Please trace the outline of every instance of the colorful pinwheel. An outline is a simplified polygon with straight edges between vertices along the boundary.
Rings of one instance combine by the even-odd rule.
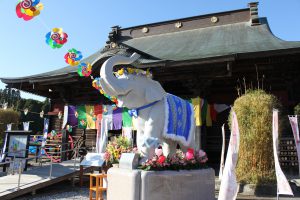
[[[78,65],[78,69],[77,71],[79,75],[80,76],[82,77],[83,76],[87,77],[90,76],[91,72],[92,74],[92,67],[90,63],[81,63]]]
[[[50,47],[54,49],[55,48],[61,48],[67,41],[68,36],[67,34],[63,32],[62,28],[53,28],[52,31],[47,33],[46,36],[46,42]]]
[[[66,55],[65,53],[64,59],[65,57],[65,62],[70,65],[73,66],[77,66],[80,62],[80,61],[82,58],[83,57],[81,52],[76,50],[77,49],[72,48],[74,49],[70,49]]]
[[[19,0],[19,2],[16,6],[16,13],[19,18],[23,18],[26,21],[30,20],[36,16],[38,16],[43,8],[43,4],[39,2],[41,1],[39,0]]]

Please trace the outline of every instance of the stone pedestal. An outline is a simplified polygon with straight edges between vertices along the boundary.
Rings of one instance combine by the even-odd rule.
[[[140,200],[140,196],[141,174],[140,176],[141,171],[137,170],[131,170],[113,167],[109,169],[107,173],[108,177],[107,199],[108,200]]]
[[[208,200],[215,200],[215,175],[213,169],[203,169],[201,170],[193,170],[171,171],[149,172],[141,171],[141,196],[140,200],[156,200],[160,199],[165,200],[181,200],[185,199],[190,200],[197,200],[201,199]]]
[[[128,170],[117,168],[111,168],[108,172],[108,193],[107,200],[181,200],[185,199],[190,200],[197,200],[201,199],[210,200],[215,200],[215,175],[213,169],[192,170],[172,171],[150,171]]]

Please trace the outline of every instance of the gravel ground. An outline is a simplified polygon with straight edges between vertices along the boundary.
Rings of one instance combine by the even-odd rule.
[[[64,199],[73,200],[89,200],[89,188],[87,187],[72,186],[70,182],[71,181],[65,181],[60,183],[59,183],[37,191],[35,195],[28,194],[14,199],[15,200],[50,200],[54,199],[59,200],[66,200]],[[87,183],[84,184],[87,185]]]

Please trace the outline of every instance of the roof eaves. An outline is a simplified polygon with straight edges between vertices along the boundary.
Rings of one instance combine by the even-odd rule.
[[[152,23],[141,25],[133,26],[131,27],[121,28],[120,31],[128,30],[132,29],[141,28],[146,26],[149,27],[159,25],[168,24],[173,23],[179,21],[186,21],[195,19],[208,17],[211,16],[227,14],[232,13],[244,11],[248,11],[251,9],[249,8],[243,8],[245,9],[240,9],[229,11],[219,12],[215,13],[211,13],[203,15],[193,16],[191,17],[181,18],[170,20],[160,22]]]

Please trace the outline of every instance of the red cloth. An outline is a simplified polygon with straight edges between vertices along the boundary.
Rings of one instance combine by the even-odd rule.
[[[217,112],[214,107],[214,105],[213,103],[210,107],[209,105],[211,117],[212,121],[216,121],[217,119]]]
[[[94,113],[97,117],[96,124],[96,129],[98,130],[100,129],[99,124],[101,122],[102,116],[102,111],[103,113],[102,109],[102,105],[94,105]]]

